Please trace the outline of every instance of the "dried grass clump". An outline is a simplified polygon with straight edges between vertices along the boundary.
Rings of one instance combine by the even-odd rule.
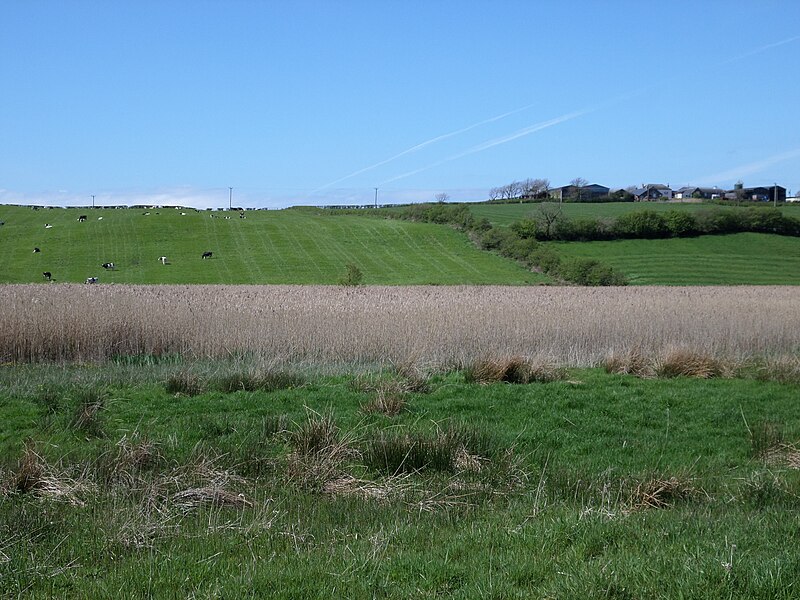
[[[206,391],[206,382],[197,374],[187,370],[182,370],[170,375],[164,384],[166,392],[170,394],[190,396],[190,397],[200,395]]]
[[[666,479],[655,478],[638,484],[631,494],[628,504],[628,510],[633,511],[647,509],[661,509],[670,508],[677,501],[690,499],[697,496],[701,491],[694,487],[691,478],[679,478],[674,476]]]
[[[346,474],[339,478],[327,481],[322,488],[322,493],[334,496],[354,497],[366,500],[384,502],[405,492],[410,486],[406,477],[388,477],[379,482],[359,479]]]
[[[116,443],[116,451],[105,460],[101,462],[100,470],[106,481],[125,484],[131,486],[137,482],[143,472],[154,469],[165,461],[160,445],[135,432],[130,435],[126,434]]]
[[[761,459],[768,465],[772,466],[783,467],[795,470],[800,470],[800,450],[794,444],[788,443],[780,443],[768,449],[761,455]]]
[[[378,413],[390,416],[396,416],[405,410],[407,406],[407,401],[404,393],[382,390],[378,390],[373,398],[369,401],[361,405],[361,410],[366,413]]]
[[[649,378],[655,376],[655,371],[651,363],[640,349],[632,349],[627,352],[622,354],[614,352],[605,358],[602,365],[607,373],[616,374],[632,375],[643,378]]]
[[[352,434],[344,435],[336,425],[331,415],[322,415],[309,411],[307,421],[290,434],[290,440],[293,450],[289,455],[287,472],[289,479],[302,489],[315,492],[322,492],[327,484],[345,476],[344,465],[358,454],[352,446],[353,439]]]
[[[222,507],[243,508],[252,507],[253,503],[249,500],[241,493],[237,494],[218,487],[199,487],[195,488],[191,488],[177,492],[172,497],[175,506],[183,510],[192,510],[203,506]]]
[[[107,400],[107,394],[104,390],[98,389],[87,389],[81,391],[78,396],[79,400],[78,406],[75,410],[69,423],[71,427],[87,435],[95,437],[105,437],[104,425],[102,415],[102,411]]]
[[[673,349],[668,351],[655,367],[656,374],[660,377],[686,377],[706,379],[725,375],[728,371],[723,363],[709,355],[689,349]]]
[[[755,378],[762,381],[776,381],[781,383],[800,384],[800,356],[785,356],[775,358],[765,361],[757,366],[755,372]]]
[[[536,361],[519,356],[498,359],[488,358],[476,361],[467,367],[464,374],[465,380],[469,383],[476,383],[485,384],[499,382],[526,384],[534,382],[544,383],[566,379],[566,369],[548,363]]]
[[[65,502],[77,506],[84,506],[85,502],[80,496],[84,493],[91,491],[91,486],[85,478],[73,479],[65,472],[48,463],[37,451],[35,443],[29,439],[18,462],[16,471],[12,472],[10,480],[4,487],[8,493],[30,493],[47,498]]]

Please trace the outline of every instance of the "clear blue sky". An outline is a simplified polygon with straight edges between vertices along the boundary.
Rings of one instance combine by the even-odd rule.
[[[98,203],[139,202],[226,206],[231,185],[235,204],[254,206],[371,202],[378,186],[380,202],[431,200],[438,191],[457,199],[485,200],[489,188],[522,178],[548,178],[555,187],[578,177],[612,187],[656,183],[730,186],[740,178],[749,186],[778,183],[794,191],[800,189],[800,5],[797,0],[592,1],[220,1],[216,2],[153,0],[107,2],[7,0],[0,11],[0,202],[86,204],[95,193]]]

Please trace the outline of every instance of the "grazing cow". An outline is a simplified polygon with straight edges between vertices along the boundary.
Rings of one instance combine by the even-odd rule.
[[[77,220],[80,222],[85,222],[87,219],[87,215],[80,215]]]
[[[33,253],[40,253],[40,248],[38,247],[34,247]]]
[[[99,220],[103,220],[103,216],[99,216],[98,219]]]
[[[213,256],[213,252],[209,251],[206,251],[205,253],[204,251],[201,257],[203,259],[210,258]]]
[[[160,256],[158,260],[164,265],[168,264],[167,263],[167,257],[165,256]]]
[[[50,281],[52,276],[51,274],[52,273],[47,271],[42,273],[43,277],[48,281]]]
[[[50,224],[45,224],[45,228],[47,229],[52,228],[52,225]]]
[[[115,266],[113,262],[102,263],[102,267],[107,270],[114,270],[115,268]]]
[[[88,277],[85,281],[86,284],[94,284],[98,282],[98,278],[96,277]]]

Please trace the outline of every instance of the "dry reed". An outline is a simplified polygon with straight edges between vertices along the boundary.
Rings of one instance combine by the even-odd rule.
[[[647,356],[662,356],[669,348],[684,347],[709,356],[730,358],[789,355],[800,347],[800,295],[797,287],[779,286],[746,287],[594,288],[550,287],[463,287],[206,286],[38,285],[0,285],[0,362],[63,361],[98,361],[116,356],[180,354],[198,358],[217,358],[248,354],[268,359],[271,363],[356,364],[462,366],[486,356],[520,356],[579,366],[599,364],[609,353],[624,354],[635,349]]]

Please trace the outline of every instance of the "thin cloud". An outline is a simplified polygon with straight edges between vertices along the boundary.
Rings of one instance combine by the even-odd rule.
[[[358,170],[350,174],[328,183],[313,190],[311,194],[317,193],[341,182],[391,162],[401,157],[417,151],[425,147],[435,143],[461,134],[486,124],[492,123],[512,115],[528,109],[536,104],[530,104],[505,113],[486,119],[454,131],[434,137],[409,148],[391,157],[369,166]]]
[[[517,139],[564,122],[571,120],[596,110],[593,108],[589,108],[563,115],[550,120],[541,122],[527,127],[507,135],[483,143],[472,147],[464,151],[420,168],[399,175],[381,182],[379,185],[384,185],[416,174],[421,172],[464,157]]]
[[[741,179],[749,175],[760,172],[769,167],[779,163],[793,158],[800,157],[800,147],[792,150],[749,163],[715,174],[700,178],[696,181],[700,184],[708,184],[737,179]]]
[[[754,55],[764,52],[773,48],[788,44],[800,40],[800,35],[799,35],[765,45],[745,53],[726,60],[719,63],[720,66],[735,62]]]

